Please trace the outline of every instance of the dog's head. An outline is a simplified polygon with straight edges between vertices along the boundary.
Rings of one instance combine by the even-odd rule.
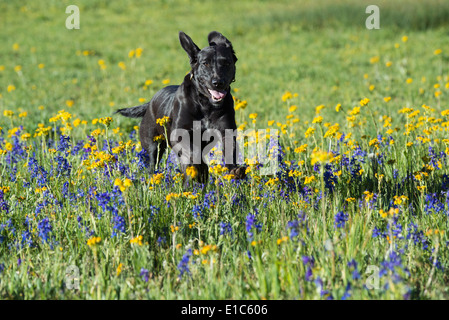
[[[189,56],[192,70],[191,75],[198,87],[199,92],[204,96],[208,97],[210,102],[215,105],[220,105],[228,93],[232,81],[233,83],[235,76],[235,63],[237,60],[231,42],[219,32],[213,31],[208,36],[209,46],[201,50],[197,46],[188,35],[183,32],[179,32],[180,43]]]

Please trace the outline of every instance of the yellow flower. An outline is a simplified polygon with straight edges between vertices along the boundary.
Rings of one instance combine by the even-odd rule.
[[[138,236],[130,240],[130,243],[133,244],[138,244],[139,246],[143,246],[142,245],[143,236],[141,235]]]
[[[249,116],[250,119],[256,119],[258,115],[257,113],[251,113]]]
[[[313,123],[322,123],[323,117],[321,116],[317,116],[319,117],[315,117],[312,122]]]
[[[135,52],[136,54],[136,58],[140,58],[142,54],[143,50],[142,48],[137,48]]]
[[[315,128],[311,127],[310,127],[306,130],[305,135],[306,139],[307,138],[314,134],[315,130]]]
[[[393,64],[391,63],[393,62],[389,61],[387,62],[386,63],[386,67],[389,67]]]
[[[301,146],[294,149],[295,154],[296,153],[300,153],[305,152],[308,146],[308,144],[305,144],[301,145]]]
[[[179,194],[175,193],[171,193],[166,196],[166,200],[167,202],[171,200],[173,198],[179,198]]]
[[[187,176],[189,176],[193,179],[197,177],[198,175],[198,171],[194,166],[190,166],[186,168],[186,172]]]
[[[18,43],[14,43],[12,47],[14,51],[18,51],[19,49],[19,44]]]
[[[371,58],[370,57],[370,62],[371,64],[375,64],[375,63],[379,62],[380,58],[379,56],[375,56]]]
[[[361,100],[360,103],[360,104],[362,107],[367,105],[370,101],[370,99],[366,98],[365,98]]]
[[[103,124],[107,127],[109,127],[111,122],[114,120],[110,117],[103,117],[105,118],[100,118],[98,121],[102,124]]]
[[[163,79],[162,82],[162,84],[166,85],[170,83],[170,79],[166,78],[168,79]]]
[[[408,36],[404,36],[403,35],[402,40],[404,43],[408,41]]]
[[[66,103],[67,107],[72,107],[74,104],[74,100],[66,100]]]
[[[43,69],[45,66],[45,64],[41,63],[39,65],[38,63],[38,68],[41,69]]]
[[[442,49],[438,49],[433,52],[435,53],[433,54],[438,55],[442,53]]]
[[[16,65],[14,68],[14,69],[16,72],[20,72],[22,70],[22,66],[20,65]]]
[[[87,244],[90,246],[95,246],[95,245],[100,243],[101,241],[101,237],[94,237],[90,238],[87,242]]]
[[[385,97],[383,98],[385,102],[389,102],[391,99],[391,97]]]
[[[335,109],[338,113],[339,112],[341,108],[341,104],[340,103],[336,105]]]
[[[124,62],[122,61],[118,63],[118,65],[122,70],[126,70],[126,66]]]
[[[414,81],[413,80],[412,78],[408,78],[407,80],[406,78],[406,83],[409,84],[410,84]]]
[[[116,275],[119,276],[121,274],[123,265],[124,264],[120,263],[117,268],[116,271]]]
[[[160,125],[161,126],[165,126],[170,120],[170,118],[166,116],[162,117],[164,118],[160,118],[156,120],[156,123]]]
[[[308,184],[313,182],[315,180],[315,176],[311,176],[309,177],[305,177],[305,179],[304,184]]]
[[[3,115],[6,117],[12,117],[14,114],[14,112],[10,110],[4,110]]]
[[[287,100],[292,98],[293,96],[291,92],[287,91],[287,93],[286,91],[282,97],[282,101],[284,102],[287,101]]]
[[[7,90],[9,92],[13,91],[17,88],[13,85],[8,85]]]
[[[312,153],[311,158],[311,164],[312,166],[316,164],[317,162],[320,163],[326,163],[331,160],[334,156],[335,155],[331,152],[321,151],[315,151],[315,149]]]
[[[114,182],[114,186],[118,186],[121,191],[123,192],[132,185],[132,181],[129,179],[125,179],[123,182],[120,178],[116,178]]]

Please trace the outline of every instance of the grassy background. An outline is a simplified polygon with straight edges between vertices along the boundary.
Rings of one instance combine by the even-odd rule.
[[[0,1],[0,86],[0,125],[3,129],[2,150],[9,139],[7,131],[22,124],[25,132],[33,133],[39,123],[49,124],[48,119],[63,108],[77,118],[88,121],[87,129],[75,128],[71,133],[72,143],[85,139],[94,118],[110,116],[116,108],[141,104],[140,99],[148,101],[167,78],[171,84],[179,84],[189,68],[187,55],[179,45],[178,31],[185,31],[202,49],[211,30],[220,31],[232,41],[238,58],[235,96],[249,103],[246,109],[237,112],[239,125],[252,113],[258,113],[257,126],[265,129],[268,120],[284,122],[291,103],[299,106],[294,115],[301,120],[288,129],[294,138],[283,135],[284,146],[310,145],[306,154],[286,153],[289,160],[305,159],[305,174],[315,174],[309,163],[311,150],[320,144],[303,136],[319,104],[327,107],[321,112],[326,122],[340,122],[344,133],[352,132],[366,152],[375,152],[367,142],[379,132],[371,120],[381,123],[381,115],[393,116],[393,127],[403,128],[408,119],[397,111],[404,107],[419,107],[424,103],[435,108],[436,117],[447,107],[449,2],[445,1],[198,1],[53,1]],[[290,201],[266,186],[224,184],[222,192],[247,199],[244,207],[235,207],[229,199],[222,197],[216,207],[206,211],[204,221],[192,219],[192,204],[181,199],[177,208],[177,221],[183,224],[179,232],[171,233],[168,227],[173,224],[173,209],[165,201],[165,194],[177,191],[179,186],[160,186],[156,191],[148,191],[148,181],[138,183],[142,172],[132,160],[136,153],[120,154],[120,160],[130,168],[135,187],[130,202],[136,222],[121,238],[111,238],[111,212],[104,212],[104,219],[96,219],[88,205],[80,199],[74,206],[61,192],[65,177],[53,177],[51,183],[52,194],[64,204],[61,210],[48,207],[43,214],[50,217],[58,244],[55,249],[40,241],[35,231],[42,214],[33,223],[36,248],[15,247],[24,227],[25,214],[32,214],[46,196],[33,191],[38,187],[27,170],[27,159],[21,159],[18,165],[20,177],[33,184],[27,188],[9,178],[11,169],[2,157],[1,186],[9,186],[12,190],[6,195],[18,233],[1,230],[8,241],[1,243],[0,261],[6,268],[0,275],[0,297],[10,299],[82,298],[225,299],[299,299],[342,298],[353,270],[346,264],[352,259],[357,260],[361,274],[370,265],[384,263],[394,245],[386,240],[372,237],[373,227],[385,228],[389,223],[379,217],[378,209],[388,210],[394,196],[405,194],[413,201],[417,216],[403,205],[400,220],[405,232],[410,222],[417,223],[422,232],[431,229],[447,230],[447,215],[425,215],[426,197],[397,184],[393,169],[400,171],[399,182],[410,172],[416,172],[426,163],[427,145],[420,145],[406,153],[405,142],[413,141],[400,132],[394,135],[397,148],[384,147],[386,160],[394,161],[378,170],[386,176],[383,184],[374,179],[374,170],[369,162],[364,164],[365,174],[361,183],[351,181],[349,172],[344,172],[333,197],[326,199],[326,208],[332,216],[322,223],[318,180],[313,186],[313,205],[307,208],[308,227],[301,230],[300,240],[277,244],[277,240],[289,235],[288,222],[297,219],[303,195],[292,193]],[[402,252],[402,266],[398,272],[390,270],[383,279],[389,288],[376,291],[363,289],[365,278],[353,281],[352,298],[400,299],[404,297],[448,299],[448,275],[432,266],[432,250],[440,243],[429,235],[429,251],[424,251],[410,240],[394,243]],[[71,192],[96,186],[99,192],[112,192],[114,178],[122,177],[117,169],[111,178],[97,170],[81,179],[76,170],[82,168],[80,156],[67,155],[74,167],[70,179],[75,184]],[[199,240],[219,247],[200,257],[219,261],[205,266],[200,261],[191,266],[192,277],[179,279],[178,266],[188,247],[200,249]],[[252,245],[247,239],[245,219],[255,206],[259,209],[263,230],[255,238],[261,245]],[[371,98],[369,113],[364,113],[355,129],[345,124],[347,113],[365,97]],[[66,267],[72,263],[81,267],[81,291],[65,290],[64,278]],[[304,279],[308,268],[300,261],[304,255],[316,257],[314,275],[322,278],[327,293],[319,292],[313,282]],[[97,252],[86,244],[87,238],[75,219],[81,215],[102,239]],[[30,141],[41,164],[48,170],[56,162],[38,137]],[[65,7],[72,4],[78,5],[81,13],[81,30],[67,30]],[[375,211],[365,206],[359,210],[356,203],[346,204],[346,198],[354,196],[362,202],[364,190],[379,193]],[[365,29],[366,6],[373,4],[380,7],[381,30]],[[124,141],[138,121],[115,116],[113,126],[120,126]],[[426,184],[431,192],[441,192],[442,173],[448,173],[445,166],[442,171],[432,174]],[[343,231],[334,227],[334,214],[343,209],[352,217]],[[447,233],[441,240],[438,255],[443,268],[448,267]],[[235,232],[234,237],[219,236],[219,221],[230,221]],[[150,212],[148,202],[161,208],[153,223],[147,223]],[[131,235],[144,235],[144,246],[130,244]],[[281,97],[287,90],[299,95],[284,103]],[[151,270],[149,283],[139,275],[142,267]],[[128,58],[129,51],[143,48],[141,58]],[[11,216],[1,211],[0,224],[5,224]],[[3,115],[6,109],[16,112],[14,120]],[[168,238],[164,246],[155,242],[162,234]],[[274,195],[258,201],[253,198],[256,188],[259,196]],[[29,113],[26,118],[16,118],[21,110]],[[446,133],[441,131],[431,138],[444,138]],[[123,263],[123,272],[117,276],[118,263]],[[344,112],[336,112],[334,108],[340,102]],[[127,218],[126,209],[121,205],[120,214]],[[100,70],[99,59],[104,61],[106,69]],[[121,61],[126,65],[126,71],[117,66]],[[328,240],[336,250],[328,251]],[[372,57],[379,57],[377,63],[369,62]],[[443,54],[435,55],[435,49],[442,49]],[[440,97],[435,96],[436,90],[444,91]],[[15,85],[15,90],[8,92],[9,85]],[[153,80],[146,89],[145,80]],[[181,249],[173,249],[179,241]],[[383,97],[392,97],[388,104]],[[195,222],[201,226],[189,228]],[[174,233],[177,241],[170,242]],[[407,277],[405,267],[412,273]]]
[[[367,2],[361,1],[246,1],[225,3],[208,1],[136,1],[132,2],[82,1],[77,3],[81,12],[81,30],[69,30],[65,29],[65,8],[71,1],[5,3],[0,4],[2,23],[0,58],[6,69],[0,75],[0,87],[4,96],[0,103],[1,108],[22,107],[42,119],[64,107],[66,99],[74,99],[76,109],[80,116],[102,116],[110,115],[109,103],[113,101],[116,107],[136,105],[139,98],[149,99],[157,88],[162,87],[161,80],[167,78],[178,85],[189,68],[186,54],[179,45],[178,31],[182,30],[191,36],[201,48],[206,46],[207,33],[216,29],[233,41],[239,60],[236,87],[242,90],[238,95],[249,101],[249,111],[258,112],[267,119],[276,116],[280,96],[287,90],[300,93],[300,108],[308,115],[314,114],[312,107],[318,104],[350,103],[370,93],[361,81],[363,74],[369,72],[369,58],[385,52],[381,60],[408,57],[391,49],[394,42],[400,42],[400,36],[407,34],[411,38],[405,53],[412,51],[417,60],[403,62],[407,67],[401,72],[428,76],[429,65],[435,62],[427,48],[439,48],[446,43],[449,6],[446,1],[432,1],[424,3],[417,1],[377,1],[381,11],[381,30],[366,30],[365,25]],[[142,57],[133,63],[128,57],[128,52],[139,47],[143,49]],[[12,98],[3,92],[9,84],[14,84],[18,91]],[[155,82],[150,91],[142,90],[142,83],[149,78]],[[103,58],[108,68],[101,73],[97,61]],[[22,65],[23,77],[18,76],[13,69],[15,65]],[[90,50],[95,54],[86,57],[75,52]],[[117,65],[121,60],[128,66],[123,72]],[[43,104],[48,112],[32,111]],[[16,42],[22,49],[13,53],[12,46]],[[38,63],[45,63],[45,70],[36,70]]]

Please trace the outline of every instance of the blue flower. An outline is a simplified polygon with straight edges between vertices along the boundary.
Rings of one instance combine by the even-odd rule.
[[[192,255],[192,249],[188,249],[186,253],[183,256],[180,262],[177,267],[180,272],[179,278],[182,278],[185,273],[189,274],[190,276],[189,263],[190,258]]]
[[[145,282],[148,282],[149,280],[149,270],[146,269],[142,267],[141,270],[140,275]]]
[[[335,219],[334,226],[336,228],[343,228],[345,227],[345,223],[347,222],[349,218],[349,214],[345,214],[342,210],[335,215]]]
[[[228,234],[232,235],[232,228],[231,223],[227,222],[220,222],[219,227],[220,225],[220,235],[224,235]]]
[[[41,238],[43,242],[49,242],[49,233],[52,232],[52,227],[49,221],[49,218],[47,217],[38,222],[38,234],[40,238]]]
[[[255,214],[248,214],[246,218],[245,227],[246,225],[246,230],[248,234],[248,238],[251,242],[253,240],[254,234],[253,232],[254,230],[255,229],[259,231],[261,231],[262,227],[262,224],[258,222]]]

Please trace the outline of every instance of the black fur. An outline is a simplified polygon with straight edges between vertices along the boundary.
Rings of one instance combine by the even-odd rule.
[[[153,172],[158,160],[160,161],[167,146],[165,142],[159,144],[152,139],[157,136],[164,134],[164,128],[156,123],[156,120],[166,116],[170,118],[170,122],[166,125],[170,146],[176,145],[179,141],[170,139],[171,132],[176,129],[186,129],[192,138],[194,121],[199,121],[201,125],[201,134],[208,129],[216,129],[223,138],[224,154],[226,154],[226,147],[232,147],[231,157],[225,159],[228,170],[238,178],[244,178],[246,169],[237,165],[237,153],[236,136],[225,135],[225,129],[236,129],[234,105],[230,85],[234,80],[236,71],[235,66],[237,59],[230,41],[219,32],[213,31],[208,36],[209,46],[201,50],[197,46],[188,35],[182,32],[178,33],[181,45],[190,58],[191,71],[186,75],[182,84],[178,86],[167,86],[156,93],[150,102],[136,107],[117,110],[121,115],[134,118],[142,117],[139,134],[142,147],[147,151],[150,157],[150,172]],[[208,168],[201,156],[200,164],[193,164],[195,155],[198,158],[198,152],[204,151],[210,141],[203,141],[200,146],[194,146],[191,139],[190,152],[186,153],[184,149],[177,155],[181,158],[187,154],[189,158],[188,164],[181,164],[182,171],[186,173],[186,168],[193,165],[199,171],[198,180],[203,183],[207,181],[208,175]]]

